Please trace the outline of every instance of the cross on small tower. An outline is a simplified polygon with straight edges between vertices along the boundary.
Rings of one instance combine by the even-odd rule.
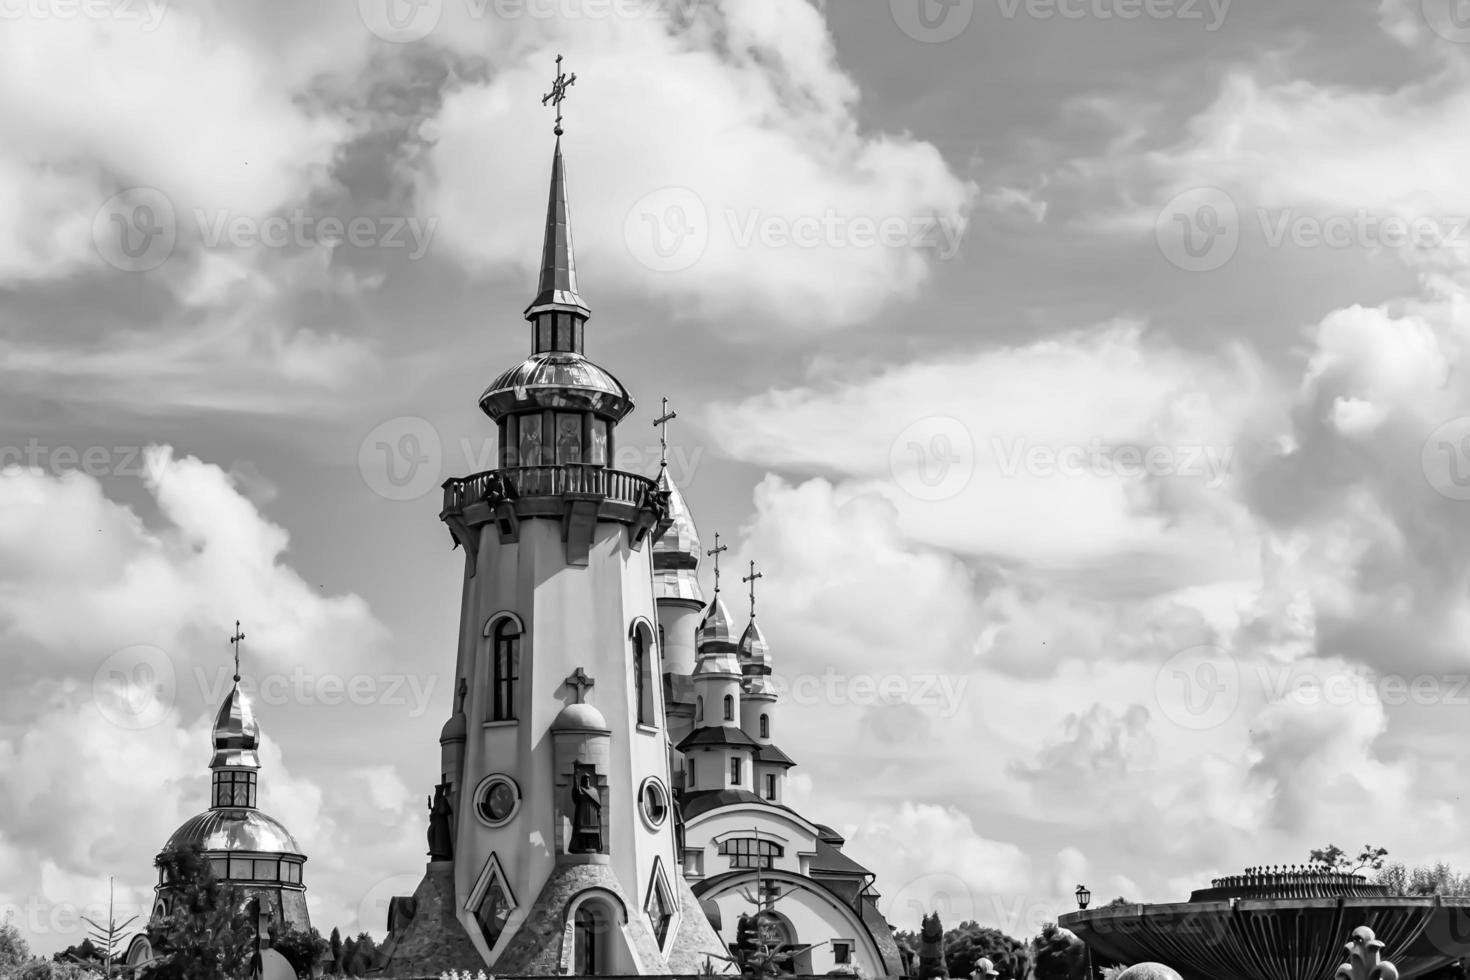
[[[652,422],[654,426],[660,428],[661,461],[660,465],[661,469],[666,468],[668,444],[667,439],[667,422],[677,418],[677,412],[669,411],[669,400],[665,396],[662,400],[662,414]]]
[[[552,104],[557,110],[555,122],[554,134],[558,136],[563,135],[561,104],[566,97],[566,90],[576,81],[576,74],[567,75],[562,72],[561,67],[563,59],[562,55],[558,54],[556,60],[558,73],[550,92],[543,96],[542,105]]]
[[[241,680],[239,666],[239,642],[245,638],[245,634],[240,630],[240,622],[236,620],[235,631],[235,635],[232,636],[229,641],[234,647],[235,670],[234,677],[234,681],[238,683]]]
[[[714,591],[717,599],[720,589],[720,578],[719,555],[723,552],[728,550],[728,546],[720,545],[720,534],[716,531],[715,538],[715,547],[707,551],[707,556],[714,556],[714,572],[715,586]]]
[[[746,576],[742,577],[742,582],[749,583],[750,615],[752,621],[755,617],[755,580],[763,577],[763,573],[755,572],[755,564],[752,559],[750,562],[750,574]]]
[[[587,689],[595,686],[595,680],[587,675],[580,665],[575,671],[563,681],[567,686],[575,690],[576,703],[580,704],[585,702],[585,694]]]

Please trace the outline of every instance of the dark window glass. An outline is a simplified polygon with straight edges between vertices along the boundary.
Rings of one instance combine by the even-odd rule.
[[[775,858],[785,855],[783,848],[774,842],[749,838],[732,838],[719,844],[719,853],[730,858],[731,869],[771,869]]]
[[[739,785],[742,780],[742,761],[739,757],[730,759],[730,777],[732,785]]]
[[[765,778],[766,786],[766,799],[774,801],[776,798],[776,776],[773,774],[767,774]]]
[[[769,716],[765,714],[761,714],[759,722],[759,727],[760,737],[765,738],[770,738],[770,733]]]
[[[515,697],[517,688],[520,630],[516,623],[507,617],[499,621],[495,628],[492,653],[493,658],[491,712],[490,721],[511,720],[515,718]]]
[[[724,720],[729,721],[734,721],[734,699],[732,695],[726,695],[724,698]]]

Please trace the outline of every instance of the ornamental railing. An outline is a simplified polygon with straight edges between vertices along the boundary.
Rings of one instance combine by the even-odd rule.
[[[461,511],[464,507],[491,497],[505,498],[558,496],[564,494],[582,494],[597,495],[616,502],[639,506],[657,487],[655,481],[644,476],[611,469],[597,464],[559,464],[561,465],[506,467],[461,478],[452,478],[443,483],[445,513]]]
[[[1191,901],[1221,900],[1227,898],[1255,898],[1272,899],[1358,897],[1385,895],[1389,890],[1387,886],[1370,882],[1360,875],[1319,866],[1278,866],[1249,868],[1242,874],[1213,879],[1210,888],[1196,891],[1191,897]]]

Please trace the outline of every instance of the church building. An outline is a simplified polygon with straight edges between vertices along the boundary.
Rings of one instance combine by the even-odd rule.
[[[276,935],[310,928],[303,876],[306,855],[286,827],[257,807],[260,730],[248,699],[239,687],[238,658],[233,686],[219,708],[212,731],[211,788],[210,807],[186,821],[169,837],[161,852],[198,847],[217,879],[237,886],[243,900],[255,900]],[[150,924],[156,924],[166,917],[173,898],[171,883],[160,869]],[[151,962],[155,954],[145,934],[139,934],[130,941],[124,961],[131,967]],[[234,644],[242,638],[237,628]]]
[[[841,853],[842,837],[785,806],[785,776],[794,761],[779,749],[770,650],[753,618],[737,642],[718,590],[707,608],[697,578],[700,542],[687,506],[664,465],[655,478],[611,469],[620,425],[635,407],[618,379],[585,356],[591,310],[579,291],[571,235],[559,105],[575,77],[559,73],[549,99],[558,111],[538,289],[526,311],[531,353],[488,384],[478,404],[498,433],[499,468],[445,482],[442,520],[465,557],[452,715],[442,729],[440,779],[431,807],[426,872],[415,893],[390,902],[383,977],[430,976],[452,969],[512,975],[698,974],[707,964],[724,973],[740,918],[761,903],[760,932],[786,951],[786,971],[808,973],[858,965],[868,977],[901,974],[893,933],[876,911],[873,875]]]

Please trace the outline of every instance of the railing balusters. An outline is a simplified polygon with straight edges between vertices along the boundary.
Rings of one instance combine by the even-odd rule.
[[[514,489],[519,496],[553,496],[568,493],[598,494],[621,503],[638,505],[655,486],[654,481],[640,475],[613,470],[596,464],[562,464],[542,466],[508,467],[448,481],[444,488],[444,508],[446,512],[461,512],[464,507],[483,499],[492,478],[497,476]]]

